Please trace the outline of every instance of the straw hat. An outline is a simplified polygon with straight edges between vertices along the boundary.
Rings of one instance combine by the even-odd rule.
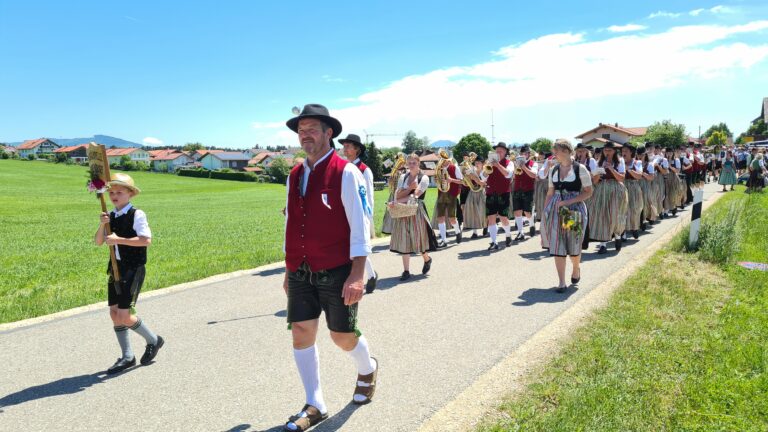
[[[108,185],[111,186],[118,185],[129,189],[135,193],[133,194],[138,194],[142,191],[137,187],[135,186],[134,181],[131,176],[123,173],[117,173],[111,175],[111,180]]]

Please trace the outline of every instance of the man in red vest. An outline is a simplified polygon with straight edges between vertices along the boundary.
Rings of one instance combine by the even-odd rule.
[[[524,145],[520,151],[520,157],[526,159],[523,161],[515,161],[515,168],[512,197],[512,206],[514,214],[517,231],[517,235],[513,241],[520,241],[524,239],[523,229],[524,225],[523,214],[528,219],[533,233],[535,223],[532,218],[533,202],[534,197],[535,181],[538,169],[537,163],[530,158],[530,146]]]
[[[371,229],[371,238],[374,237],[374,225],[373,221],[374,203],[374,189],[373,182],[374,180],[372,170],[360,159],[365,157],[366,148],[357,134],[348,134],[345,139],[339,139],[338,141],[343,147],[343,152],[346,159],[356,166],[361,172],[365,180],[366,190],[366,201],[364,207],[369,211],[367,215]],[[378,277],[373,267],[370,256],[366,260],[366,275],[368,278],[366,285],[366,293],[370,294],[375,290]]]
[[[306,404],[296,415],[290,417],[284,428],[289,431],[303,431],[326,419],[328,415],[320,384],[319,355],[315,344],[321,312],[325,313],[325,321],[335,344],[348,353],[355,363],[358,373],[352,403],[365,404],[371,401],[374,394],[379,366],[377,360],[371,357],[367,341],[357,328],[358,302],[362,299],[366,258],[371,253],[370,236],[370,224],[365,207],[367,192],[364,178],[359,169],[336,154],[332,140],[341,133],[341,122],[330,116],[326,106],[311,104],[305,106],[299,115],[287,121],[286,125],[297,134],[302,148],[307,154],[305,162],[293,168],[287,180],[286,231],[285,241],[286,273],[283,286],[288,298],[287,316],[292,335],[295,361],[305,390]]]
[[[435,215],[441,239],[437,247],[442,248],[447,247],[447,241],[446,218],[448,219],[454,230],[456,237],[456,243],[461,243],[462,239],[462,233],[457,218],[457,210],[458,198],[461,193],[461,188],[463,176],[461,172],[452,161],[448,161],[446,166],[443,168],[449,185],[448,191],[444,192],[438,190],[438,195],[435,207]]]
[[[508,215],[509,215],[511,184],[511,180],[514,170],[512,169],[511,162],[507,159],[508,153],[507,145],[500,141],[494,148],[499,160],[492,163],[493,171],[487,178],[484,172],[480,179],[486,182],[486,210],[488,229],[491,239],[491,243],[488,249],[490,251],[498,250],[497,237],[498,229],[496,218],[499,217],[507,235],[506,242],[506,246],[510,246],[512,241]]]

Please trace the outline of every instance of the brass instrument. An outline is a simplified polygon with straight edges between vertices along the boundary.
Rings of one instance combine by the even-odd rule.
[[[483,171],[486,176],[490,176],[493,172],[494,167],[493,166],[494,163],[499,161],[499,157],[495,151],[491,151],[488,153],[488,157],[483,167]]]
[[[397,188],[399,177],[399,172],[406,164],[406,158],[404,153],[398,152],[390,175],[389,182],[389,188],[391,193],[394,194]]]
[[[473,178],[479,180],[475,172],[474,167],[474,163],[477,157],[477,154],[473,152],[470,152],[469,156],[465,158],[461,165],[461,171],[463,175],[463,182],[472,192],[477,192],[483,189],[483,186],[478,184],[473,181]]]
[[[440,159],[436,164],[435,173],[435,178],[437,185],[437,187],[440,192],[447,192],[450,188],[450,176],[447,171],[447,165],[451,163],[450,157],[445,149],[440,149],[439,153]]]

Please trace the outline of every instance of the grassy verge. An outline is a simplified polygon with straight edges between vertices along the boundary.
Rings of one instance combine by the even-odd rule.
[[[86,168],[39,162],[1,160],[0,165],[0,323],[34,317],[104,300],[108,251],[93,245],[92,238],[98,224],[99,205],[93,194],[85,192]],[[142,192],[134,201],[136,206],[146,211],[153,234],[143,292],[222,273],[255,267],[282,260],[283,218],[280,212],[285,202],[285,186],[193,178],[142,172],[131,172]],[[378,192],[375,220],[379,231],[388,194],[387,190]],[[437,195],[433,189],[428,193],[430,209]]]
[[[752,195],[736,192],[725,196],[706,213],[702,224],[711,228],[708,234],[702,233],[702,247],[697,253],[688,253],[683,246],[686,235],[682,234],[670,246],[660,251],[619,289],[608,305],[579,330],[559,355],[534,376],[523,394],[503,404],[498,413],[478,428],[483,431],[532,430],[536,431],[699,430],[768,430],[768,272],[746,270],[736,265],[738,261],[768,262],[768,194]],[[724,245],[712,228],[730,219],[735,227],[728,236],[735,247]]]

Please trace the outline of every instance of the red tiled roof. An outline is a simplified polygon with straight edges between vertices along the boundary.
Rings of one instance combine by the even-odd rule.
[[[174,160],[182,156],[189,156],[181,152],[170,152],[168,153],[163,154],[153,157],[150,158],[155,161],[168,160]]]
[[[170,160],[174,159],[183,154],[181,151],[173,149],[163,149],[159,150],[152,150],[148,151],[151,159],[156,160],[160,159],[165,160]],[[173,156],[174,157],[168,157]]]
[[[142,150],[139,148],[116,148],[114,149],[108,149],[107,148],[106,153],[108,157],[113,156],[120,156],[127,155],[137,150]]]
[[[242,169],[247,172],[253,172],[258,173],[263,171],[264,170],[260,167],[246,167]]]
[[[599,123],[600,124],[596,127],[576,136],[575,138],[579,139],[589,134],[594,132],[603,127],[605,127],[621,132],[625,133],[631,136],[641,136],[645,134],[648,128],[644,127],[633,127],[631,128],[614,125],[613,124]]]
[[[223,150],[208,150],[202,149],[200,150],[196,150],[195,152],[200,155],[203,156],[204,156],[209,153],[221,153],[225,151]]]
[[[82,147],[86,147],[89,145],[87,144],[81,144],[79,145],[71,146],[59,148],[54,150],[54,153],[68,153],[76,150]]]
[[[21,150],[33,149],[37,147],[44,142],[48,140],[47,138],[38,138],[40,139],[28,140],[26,141],[19,146],[18,149]]]
[[[270,152],[261,152],[257,154],[249,161],[249,163],[256,164],[262,163],[264,159],[268,157],[273,156],[280,153]]]

